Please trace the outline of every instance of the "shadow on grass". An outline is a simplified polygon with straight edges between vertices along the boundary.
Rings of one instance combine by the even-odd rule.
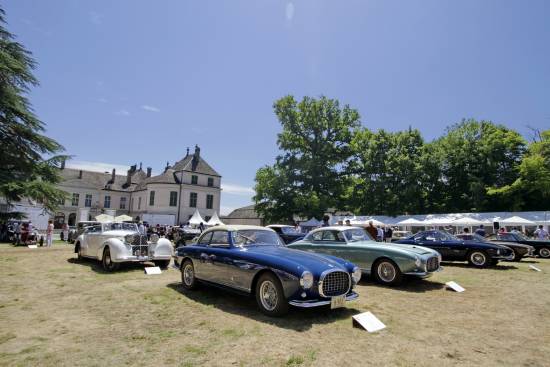
[[[513,264],[509,262],[501,262],[497,265],[489,266],[485,268],[478,268],[474,266],[470,265],[466,263],[454,262],[442,262],[442,265],[450,267],[454,267],[471,269],[474,271],[483,271],[488,269],[493,270],[511,270],[518,269],[517,267],[513,265],[509,265],[509,264]]]
[[[445,284],[431,281],[411,276],[405,276],[400,284],[396,286],[390,286],[379,284],[371,277],[364,274],[359,283],[360,286],[370,286],[390,289],[398,291],[403,291],[407,292],[420,293],[439,290],[445,287]]]
[[[137,263],[133,262],[121,263],[119,269],[113,272],[108,272],[104,270],[102,266],[101,261],[92,259],[84,258],[79,260],[75,257],[67,259],[67,262],[77,265],[89,267],[92,270],[97,273],[104,274],[112,274],[128,272],[134,271],[138,270],[144,272],[144,268],[146,263]]]
[[[240,295],[227,290],[208,285],[201,284],[199,289],[191,291],[184,289],[180,282],[167,284],[167,287],[179,293],[183,296],[191,300],[220,310],[226,312],[240,316],[244,316],[251,319],[286,329],[291,329],[299,332],[309,330],[313,325],[320,324],[325,324],[348,319],[351,325],[351,316],[361,312],[353,307],[353,303],[347,303],[346,307],[332,310],[327,306],[308,308],[289,307],[289,313],[280,318],[265,316],[259,309],[253,296]]]

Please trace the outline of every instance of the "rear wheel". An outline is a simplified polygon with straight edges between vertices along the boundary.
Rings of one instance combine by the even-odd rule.
[[[376,280],[378,283],[386,285],[391,285],[393,286],[399,284],[402,280],[402,274],[399,268],[392,260],[386,259],[380,259],[374,264],[373,269],[373,273]]]
[[[539,255],[544,258],[549,258],[550,256],[550,248],[544,247],[539,250]]]
[[[282,316],[288,312],[288,304],[285,298],[282,286],[278,278],[273,273],[263,273],[257,281],[255,292],[257,304],[263,313],[269,316]]]
[[[488,266],[490,262],[490,259],[488,255],[485,251],[479,250],[474,250],[469,253],[468,258],[468,262],[472,265],[479,268],[483,268]]]
[[[82,252],[80,244],[76,244],[76,248],[77,258],[78,260],[82,260],[83,259]]]
[[[153,261],[155,265],[161,269],[167,269],[169,265],[170,261],[171,260],[155,260],[157,261]]]
[[[117,271],[121,264],[113,262],[110,254],[110,250],[109,247],[105,247],[103,254],[102,261],[103,269],[108,272],[112,272]]]
[[[194,267],[192,261],[188,260],[185,260],[182,265],[181,270],[182,284],[185,289],[190,290],[196,289],[198,284],[196,277],[195,279]]]

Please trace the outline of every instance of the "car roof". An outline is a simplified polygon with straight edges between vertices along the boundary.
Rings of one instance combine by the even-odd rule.
[[[290,225],[280,224],[272,224],[265,227],[271,228],[275,228],[292,227],[292,228],[294,227]]]
[[[325,227],[321,227],[313,230],[309,233],[316,232],[322,230],[345,231],[343,230],[354,229],[364,229],[363,227],[355,226],[329,226]]]
[[[237,231],[242,230],[260,230],[273,231],[273,229],[265,227],[252,225],[239,225],[237,224],[233,225],[230,224],[226,225],[222,225],[214,226],[209,228],[204,232],[215,230]]]

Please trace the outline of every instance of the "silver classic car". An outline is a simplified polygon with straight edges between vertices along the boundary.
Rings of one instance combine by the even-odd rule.
[[[147,236],[140,233],[136,224],[132,223],[109,222],[87,227],[84,231],[75,241],[75,253],[77,253],[79,259],[84,257],[101,260],[103,267],[106,271],[116,271],[122,262],[153,262],[157,266],[164,268],[168,267],[173,252],[173,248],[171,242],[164,238],[160,238],[156,235],[151,236],[151,240],[148,241]]]

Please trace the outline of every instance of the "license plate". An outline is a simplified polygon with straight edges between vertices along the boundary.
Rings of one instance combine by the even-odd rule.
[[[345,295],[341,295],[343,296],[332,297],[331,300],[331,309],[340,308],[345,306],[345,303],[346,299]]]

